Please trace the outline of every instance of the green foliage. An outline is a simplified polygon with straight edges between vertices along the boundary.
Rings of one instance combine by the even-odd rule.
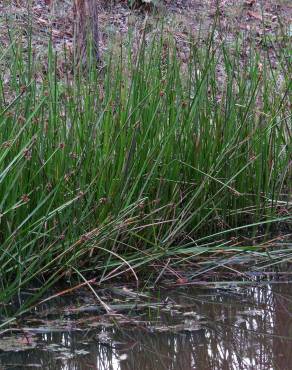
[[[224,249],[224,244],[208,244],[212,240],[221,239],[231,231],[233,235],[248,223],[254,223],[254,228],[281,219],[291,219],[289,210],[279,215],[291,178],[291,94],[291,66],[287,64],[285,47],[279,50],[278,69],[274,70],[269,60],[252,52],[242,61],[240,41],[232,49],[223,43],[216,48],[213,39],[199,47],[192,43],[188,65],[181,65],[172,40],[158,39],[148,45],[144,42],[136,56],[129,50],[122,50],[120,58],[109,56],[102,75],[93,67],[86,72],[76,70],[71,80],[69,70],[63,79],[58,76],[58,58],[49,47],[47,71],[41,75],[31,49],[24,50],[16,41],[1,57],[3,66],[0,78],[0,244],[1,302],[7,302],[34,281],[39,281],[42,287],[35,299],[58,280],[78,268],[85,276],[98,275],[102,281],[126,271],[138,270],[159,258],[208,254]]]

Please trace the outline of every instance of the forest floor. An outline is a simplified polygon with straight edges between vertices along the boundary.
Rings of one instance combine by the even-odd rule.
[[[197,37],[203,36],[213,23],[217,15],[221,15],[218,19],[218,39],[232,42],[238,33],[252,35],[258,45],[262,44],[263,35],[274,37],[278,34],[292,36],[292,3],[288,0],[261,0],[160,0],[157,7],[142,6],[134,10],[129,8],[126,0],[100,0],[99,4],[100,48],[102,52],[108,48],[110,40],[118,41],[126,37],[130,31],[134,36],[140,34],[143,28],[149,36],[157,30],[158,21],[163,20],[165,31],[173,35],[175,39],[179,44],[179,53],[183,60],[188,52],[187,47],[190,36]],[[41,53],[51,34],[56,50],[65,48],[69,51],[73,51],[73,42],[74,26],[72,4],[72,0],[10,0],[0,0],[0,42],[1,48],[8,47],[10,40],[8,29],[13,29],[23,35],[29,19],[32,21],[34,51]],[[30,7],[32,18],[27,17]]]

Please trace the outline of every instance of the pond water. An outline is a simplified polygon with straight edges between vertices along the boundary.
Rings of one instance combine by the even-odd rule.
[[[62,298],[57,306],[44,305],[11,333],[4,333],[0,339],[0,369],[55,369],[142,370],[236,369],[288,370],[292,369],[292,283],[264,283],[251,287],[240,287],[234,285],[203,288],[181,288],[152,292],[152,297],[141,294],[138,300],[130,290],[122,288],[115,290],[115,298],[111,302],[115,309],[115,314],[101,314],[100,308],[92,298],[82,298],[77,304]],[[126,298],[120,299],[124,291]],[[104,290],[103,298],[107,296]]]

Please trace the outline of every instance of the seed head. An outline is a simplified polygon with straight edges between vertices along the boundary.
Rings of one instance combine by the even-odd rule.
[[[24,158],[27,160],[31,160],[32,156],[32,152],[31,149],[27,148],[25,148],[24,151]]]
[[[21,199],[23,203],[28,203],[30,200],[29,196],[27,195],[29,194],[25,194],[21,196]]]

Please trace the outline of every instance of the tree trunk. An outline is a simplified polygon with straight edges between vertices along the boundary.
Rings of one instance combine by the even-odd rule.
[[[74,0],[74,7],[73,9],[75,21],[75,51],[78,64],[87,65],[88,50],[88,46],[92,44],[92,54],[96,62],[99,61],[99,44],[98,21],[98,13],[97,0]]]

